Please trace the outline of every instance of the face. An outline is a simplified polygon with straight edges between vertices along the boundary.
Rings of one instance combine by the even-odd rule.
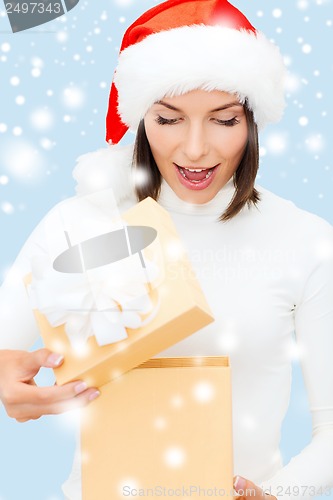
[[[164,98],[153,105],[146,114],[144,121],[146,133],[154,159],[162,176],[179,198],[185,201],[200,204],[210,201],[231,178],[235,172],[242,158],[248,140],[248,129],[244,110],[235,95],[219,91],[194,90],[186,94],[170,98]]]

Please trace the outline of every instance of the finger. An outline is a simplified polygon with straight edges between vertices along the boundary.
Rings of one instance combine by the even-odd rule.
[[[37,417],[38,416],[26,418],[16,418],[15,420],[19,423],[25,423],[31,420],[35,420],[39,419],[42,415],[39,416]]]
[[[29,379],[36,375],[41,367],[54,368],[60,366],[63,362],[64,358],[61,354],[55,353],[48,349],[44,348],[32,352],[26,353],[22,358],[21,365],[22,375],[23,379]]]
[[[13,415],[18,422],[23,423],[29,420],[35,420],[39,418],[44,415],[54,415],[63,413],[86,406],[100,395],[99,391],[95,389],[88,389],[81,394],[71,399],[68,399],[57,403],[53,403],[48,405],[42,406],[38,406],[29,404],[23,405],[17,410],[15,415]]]
[[[269,499],[269,496],[264,494],[263,490],[256,485],[252,482],[248,480],[241,476],[236,476],[234,479],[234,488],[238,495],[237,499],[238,498],[244,499],[249,498],[255,498],[265,500]]]
[[[76,398],[80,395],[88,395],[94,392],[99,392],[97,388],[93,387],[88,387],[84,381],[74,381],[61,386],[56,385],[48,387],[38,387],[38,397],[40,398],[40,402],[48,405],[54,403],[61,403]]]
[[[76,381],[60,386],[56,385],[45,387],[39,387],[31,383],[19,384],[16,385],[15,400],[12,395],[11,402],[13,404],[28,404],[32,406],[46,407],[47,406],[60,403],[64,401],[72,399],[85,392],[97,391],[97,388],[89,388],[85,382],[81,381]]]
[[[63,401],[56,405],[51,405],[48,409],[47,407],[48,414],[58,414],[63,413],[87,406],[87,405],[100,396],[100,391],[93,389],[88,389],[88,390],[79,395],[74,398],[67,400]]]

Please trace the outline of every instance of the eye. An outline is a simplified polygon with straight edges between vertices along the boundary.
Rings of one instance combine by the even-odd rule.
[[[226,127],[231,127],[240,123],[238,119],[235,117],[229,120],[222,120],[216,119],[216,122],[221,125],[228,126]]]
[[[162,125],[171,125],[177,123],[178,119],[179,118],[172,119],[168,119],[161,117],[163,116],[158,115],[155,121],[159,124]]]

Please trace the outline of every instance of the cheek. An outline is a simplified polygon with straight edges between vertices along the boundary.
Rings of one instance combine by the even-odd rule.
[[[162,149],[161,146],[164,142],[162,139],[163,134],[162,134],[160,130],[160,126],[150,119],[146,121],[145,122],[145,129],[147,138],[150,145],[150,147],[153,153],[155,153],[159,154],[160,150]]]
[[[156,144],[158,143],[158,134],[156,128],[150,119],[145,119],[144,123],[146,135],[149,143],[151,146],[152,147]]]
[[[222,142],[220,139],[218,148],[220,153],[225,159],[230,161],[237,160],[242,156],[246,146],[248,140],[247,127],[243,130],[238,129],[237,131],[235,126],[235,130],[231,130],[229,133],[224,136]]]
[[[172,152],[174,148],[175,142],[173,137],[170,131],[171,127],[163,126],[159,125],[154,122],[147,121],[145,124],[146,135],[152,152],[154,157],[167,158]]]

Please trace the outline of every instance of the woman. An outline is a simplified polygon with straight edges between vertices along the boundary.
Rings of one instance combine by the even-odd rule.
[[[280,118],[284,107],[283,90],[284,67],[278,50],[236,9],[225,0],[170,0],[146,12],[125,33],[110,97],[107,125],[108,148],[80,158],[74,174],[78,182],[78,194],[84,194],[112,187],[122,211],[147,196],[151,196],[170,212],[186,246],[191,260],[216,319],[213,323],[160,355],[230,355],[233,374],[233,414],[236,490],[255,490],[241,496],[261,497],[263,488],[276,498],[311,498],[333,485],[333,372],[330,359],[333,343],[333,230],[326,222],[297,208],[292,204],[255,185],[258,162],[257,129]],[[27,242],[16,263],[18,278],[4,284],[2,291],[11,330],[1,342],[0,361],[0,395],[10,416],[22,421],[86,404],[98,395],[98,389],[87,388],[78,381],[62,387],[40,388],[30,385],[40,366],[55,367],[64,361],[57,354],[42,350],[32,353],[12,350],[29,347],[37,334],[21,279],[30,270],[30,257],[45,245],[40,225]],[[280,429],[289,401],[291,364],[290,347],[294,330],[302,353],[302,365],[313,418],[313,438],[310,444],[287,465],[283,467],[279,449]],[[68,498],[80,498],[79,473],[74,473],[64,489]],[[135,148],[117,145],[129,127],[137,132]],[[135,188],[131,183],[132,156]]]

